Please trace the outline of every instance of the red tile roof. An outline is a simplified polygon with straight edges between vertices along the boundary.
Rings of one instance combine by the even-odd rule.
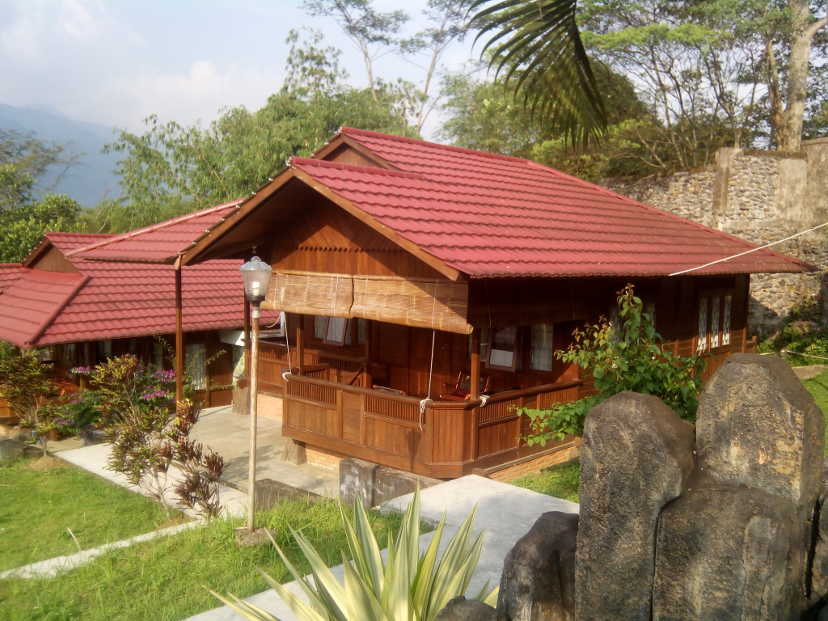
[[[188,248],[211,228],[225,219],[237,210],[242,200],[236,200],[198,211],[120,235],[110,237],[97,243],[73,249],[69,252],[69,256],[81,255],[85,258],[115,261],[170,262],[180,252]]]
[[[195,238],[203,233],[206,222],[216,223],[234,208],[235,203],[219,206],[120,236],[90,236],[83,234],[49,233],[37,248],[46,249],[50,244],[62,252],[79,273],[60,273],[22,267],[18,264],[0,264],[0,339],[25,347],[173,333],[175,329],[174,267],[167,264],[104,261],[88,259],[87,254],[96,257],[114,247],[118,253],[122,243],[143,252],[144,257],[153,256],[153,249],[161,248],[165,251],[191,245],[184,237],[188,232]],[[241,327],[243,321],[243,291],[239,260],[211,260],[198,265],[183,267],[182,282],[184,328],[187,332]],[[274,320],[273,313],[268,313],[264,320]]]
[[[35,344],[57,314],[61,311],[88,279],[85,275],[77,273],[48,272],[24,267],[18,279],[4,290],[0,299],[0,338],[20,346],[27,347]]]
[[[174,268],[169,265],[95,261],[74,259],[74,266],[91,279],[54,320],[36,343],[40,345],[67,342],[76,342],[171,333],[175,331],[175,307]],[[183,268],[182,285],[184,328],[186,332],[241,327],[243,320],[243,289],[239,270],[241,260],[212,260],[196,266]]]
[[[471,277],[662,276],[751,249],[753,244],[622,196],[601,187],[524,159],[487,153],[344,127],[340,133],[381,157],[398,170],[353,166],[306,158],[292,158],[291,164],[430,254]],[[771,272],[800,272],[812,266],[766,249],[708,267],[695,274]]]
[[[0,263],[0,293],[18,279],[22,274],[24,270],[20,263]]]

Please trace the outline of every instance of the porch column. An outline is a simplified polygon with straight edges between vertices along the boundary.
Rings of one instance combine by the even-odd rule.
[[[470,397],[472,401],[479,399],[480,393],[480,354],[479,329],[473,329],[471,336],[470,371]]]
[[[87,341],[83,343],[83,365],[91,368],[92,364],[91,351],[91,343]],[[80,381],[80,388],[84,390],[88,388],[88,376],[84,374],[79,375]]]
[[[180,254],[174,265],[175,281],[175,299],[176,321],[175,344],[175,366],[176,388],[176,404],[184,399],[184,354],[183,308],[181,259]]]
[[[300,314],[297,315],[298,320],[296,337],[297,355],[298,359],[297,364],[297,370],[299,375],[303,375],[304,365],[304,316]]]

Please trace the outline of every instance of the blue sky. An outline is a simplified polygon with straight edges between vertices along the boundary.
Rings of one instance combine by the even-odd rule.
[[[0,102],[18,106],[37,106],[58,111],[79,120],[139,130],[144,117],[155,112],[163,119],[188,123],[212,120],[221,106],[244,105],[251,109],[261,106],[268,95],[280,87],[287,49],[283,41],[291,28],[313,27],[324,32],[327,42],[343,50],[343,63],[355,85],[365,85],[364,69],[356,50],[332,20],[308,17],[300,8],[300,0],[0,0]],[[381,77],[418,80],[423,73],[416,66],[389,55],[377,64]],[[412,32],[422,25],[424,0],[376,0],[380,9],[404,8],[413,18],[409,28]],[[452,70],[461,69],[474,54],[470,36],[465,43],[455,44],[445,56],[444,66]],[[432,135],[439,124],[439,115],[433,115],[426,128],[426,135]]]

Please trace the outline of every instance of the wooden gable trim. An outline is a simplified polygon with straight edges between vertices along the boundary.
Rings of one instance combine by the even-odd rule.
[[[456,281],[461,279],[461,272],[421,249],[417,244],[408,240],[389,227],[365,212],[349,200],[341,196],[303,171],[294,168],[295,176],[307,185],[340,207],[348,213],[374,230],[390,240],[440,273],[450,280]]]
[[[295,169],[288,168],[274,178],[247,199],[241,203],[238,210],[199,239],[189,250],[179,253],[178,258],[182,266],[192,264],[213,243],[238,225],[263,202],[269,198],[295,176]]]
[[[336,136],[330,142],[314,153],[311,157],[314,159],[327,160],[329,156],[341,147],[346,146],[352,149],[381,168],[392,170],[399,170],[399,168],[377,154],[360,143],[341,133]]]
[[[291,179],[296,178],[326,198],[366,225],[402,248],[450,280],[456,281],[461,279],[461,272],[421,249],[418,245],[404,238],[388,226],[383,224],[346,199],[301,170],[290,167],[275,178],[241,205],[238,211],[205,235],[189,250],[181,254],[181,265],[187,265],[193,263],[217,240],[241,223],[247,216],[287,183]]]
[[[21,265],[24,267],[30,267],[53,245],[48,238],[44,237],[29,253],[23,260]]]

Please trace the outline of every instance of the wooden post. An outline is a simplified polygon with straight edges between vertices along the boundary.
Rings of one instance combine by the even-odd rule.
[[[296,338],[297,358],[298,358],[297,365],[297,369],[298,375],[303,375],[304,365],[304,315],[299,314],[298,317]]]
[[[174,264],[175,282],[175,298],[176,320],[175,345],[175,366],[176,388],[176,404],[184,399],[184,370],[185,366],[184,361],[185,352],[184,347],[183,312],[182,277],[181,258],[180,255]]]
[[[470,371],[470,399],[473,401],[478,400],[480,396],[480,353],[479,330],[473,329],[471,336]]]
[[[87,367],[92,367],[91,350],[91,343],[87,341],[83,343],[83,365]],[[83,391],[88,388],[88,375],[84,374],[80,374],[80,387]]]

